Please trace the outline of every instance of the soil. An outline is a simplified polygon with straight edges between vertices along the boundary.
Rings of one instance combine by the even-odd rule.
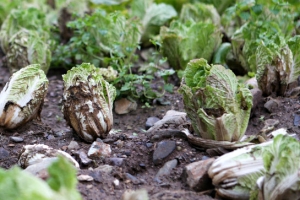
[[[176,86],[173,94],[169,93],[164,96],[165,100],[170,102],[170,105],[163,105],[153,104],[151,108],[143,108],[140,103],[136,111],[123,115],[118,115],[114,112],[114,124],[113,128],[116,133],[110,134],[104,141],[111,145],[112,153],[112,157],[120,157],[124,158],[122,166],[114,166],[113,170],[110,176],[103,175],[100,180],[89,182],[78,182],[78,188],[84,199],[120,199],[125,190],[131,189],[135,190],[141,188],[147,189],[150,199],[215,199],[213,190],[201,192],[195,192],[187,186],[181,177],[184,166],[190,163],[203,159],[210,156],[206,152],[192,146],[184,139],[175,137],[168,140],[175,140],[177,145],[182,149],[176,149],[161,165],[154,165],[152,160],[153,152],[157,142],[153,142],[152,146],[145,144],[150,143],[150,139],[145,133],[145,123],[148,117],[155,117],[162,118],[168,110],[184,111],[184,108],[181,96],[176,92]],[[49,85],[48,92],[46,97],[41,115],[41,121],[34,120],[19,128],[14,130],[5,130],[0,127],[0,146],[9,152],[9,158],[0,160],[0,167],[8,169],[17,164],[18,156],[23,145],[30,144],[45,144],[53,148],[63,150],[72,155],[74,154],[66,148],[72,140],[76,141],[87,154],[91,144],[87,143],[80,139],[66,123],[61,112],[63,87],[63,83],[61,75],[64,72],[52,71],[48,72]],[[299,112],[300,106],[299,97],[291,98],[278,97],[273,99],[279,103],[270,114],[262,105],[270,98],[263,98],[256,108],[253,112],[246,133],[249,135],[258,133],[264,125],[264,121],[268,119],[278,119],[280,122],[276,128],[287,128],[289,133],[295,133],[299,135],[300,131],[298,127],[294,125],[294,117]],[[160,182],[155,181],[154,177],[164,163],[174,158],[179,161],[177,167],[172,171],[170,176],[162,178]],[[91,168],[95,168],[104,164],[111,164],[109,159],[99,159],[93,159],[93,163],[87,166],[81,165],[78,174],[91,174]],[[3,67],[0,62],[0,92],[9,78],[9,72],[7,68]],[[127,180],[125,173],[129,173],[140,180],[138,183]],[[22,137],[24,141],[20,143],[15,143],[10,140],[10,136],[17,136]],[[117,188],[113,183],[115,178],[121,181]],[[119,144],[123,142],[123,146]]]

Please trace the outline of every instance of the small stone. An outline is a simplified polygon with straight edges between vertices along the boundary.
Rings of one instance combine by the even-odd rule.
[[[156,122],[160,120],[159,118],[155,117],[149,117],[149,119],[148,117],[145,125],[145,129],[147,130],[153,126]]]
[[[47,138],[48,140],[52,140],[56,138],[52,135],[48,135]]]
[[[296,114],[295,113],[294,120],[294,126],[300,126],[300,115]]]
[[[0,160],[5,159],[9,157],[9,151],[8,151],[2,147],[0,147]]]
[[[120,140],[118,140],[113,144],[117,145],[118,148],[122,148],[124,144],[124,141]]]
[[[123,164],[123,160],[125,159],[121,158],[118,158],[114,157],[116,158],[109,158],[110,164],[113,166],[121,166]]]
[[[80,163],[84,165],[89,165],[92,161],[93,160],[89,159],[84,151],[85,150],[80,150],[74,154],[79,158]]]
[[[145,169],[146,167],[147,166],[143,163],[140,163],[139,165],[140,167]]]
[[[153,143],[146,143],[146,145],[149,149],[150,148],[153,146]]]
[[[88,152],[88,157],[91,158],[108,157],[111,155],[111,149],[110,145],[102,142],[96,141],[94,142],[93,142]]]
[[[278,109],[279,103],[278,101],[274,99],[271,99],[265,103],[264,106],[271,114],[277,107]]]
[[[11,135],[10,140],[17,143],[23,142],[25,140],[23,138],[14,136],[12,136]]]
[[[176,147],[178,151],[182,150],[182,147],[180,146],[178,146]]]
[[[79,144],[75,141],[71,141],[69,145],[68,144],[68,149],[71,150],[78,150],[80,148]]]
[[[209,177],[208,174],[208,170],[211,165],[215,159],[216,158],[211,158],[209,159],[200,161],[189,164],[185,166],[183,173],[183,178],[189,187],[195,190],[196,191],[202,191],[206,190],[211,189],[213,188],[212,181]]]
[[[147,190],[145,189],[141,189],[137,190],[126,190],[122,196],[122,200],[147,200],[149,199]]]
[[[89,173],[89,174],[92,178],[93,176],[93,178],[95,182],[100,182],[98,183],[103,182],[103,180],[101,172],[96,170],[94,170]]]
[[[89,182],[94,180],[93,177],[92,177],[88,175],[80,175],[78,176],[77,177],[78,181],[84,181]]]
[[[6,146],[11,147],[15,147],[15,144],[9,144]]]
[[[126,114],[137,109],[137,103],[135,101],[131,101],[126,98],[122,98],[116,101],[115,102],[115,112],[118,114]]]
[[[94,188],[93,187],[93,185],[90,184],[85,187],[88,189]]]
[[[63,131],[60,131],[53,133],[58,137],[64,136],[65,134],[65,132]]]
[[[112,172],[113,168],[113,166],[109,165],[102,165],[98,166],[98,167],[93,170],[95,170],[99,171],[103,173],[110,174]]]
[[[159,177],[169,175],[171,173],[172,169],[173,169],[177,166],[178,162],[177,159],[173,159],[173,160],[166,162],[162,168],[160,168],[154,179],[158,182],[160,182],[159,179]]]
[[[165,140],[167,141],[162,141],[158,143],[156,149],[154,150],[153,157],[153,163],[156,165],[161,164],[164,158],[165,159],[167,157],[175,150],[176,146],[176,142],[175,141]]]
[[[119,186],[120,181],[118,179],[114,179],[113,183],[114,183],[115,186]]]
[[[125,173],[126,178],[132,182],[132,183],[136,185],[140,183],[140,181],[134,176],[129,173]]]

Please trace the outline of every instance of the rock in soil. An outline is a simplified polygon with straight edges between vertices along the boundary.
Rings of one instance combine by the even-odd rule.
[[[14,136],[12,136],[11,135],[10,140],[17,143],[23,142],[25,140],[23,138]]]
[[[174,141],[169,140],[165,140],[158,143],[156,149],[154,150],[153,157],[153,163],[156,165],[161,164],[164,158],[165,159],[167,157],[175,150],[176,146],[176,142]]]
[[[271,99],[264,104],[264,107],[271,113],[276,109],[279,107],[279,102],[276,100],[271,98]]]
[[[203,160],[186,165],[183,172],[182,177],[183,181],[186,182],[189,187],[196,191],[204,191],[209,189],[213,189],[212,180],[209,178],[208,174],[208,170],[215,158],[209,158],[211,159]]]
[[[159,178],[162,176],[166,176],[170,174],[172,170],[173,169],[177,166],[178,162],[177,159],[173,159],[173,160],[167,162],[167,164],[166,162],[162,168],[160,168],[154,179],[155,181],[160,182]]]
[[[0,147],[0,160],[4,159],[8,157],[10,156],[8,155],[10,155],[8,151],[2,147]]]
[[[75,141],[71,141],[69,145],[68,144],[68,149],[71,150],[78,150],[80,148],[79,144]]]
[[[148,193],[145,189],[141,189],[139,190],[134,191],[132,190],[126,190],[122,196],[122,200],[147,200],[149,199],[148,194]]]
[[[147,130],[153,126],[156,122],[160,120],[159,118],[155,117],[149,117],[149,119],[148,117],[145,125],[145,129]]]
[[[88,157],[90,158],[94,158],[96,159],[102,157],[109,157],[111,154],[111,149],[110,145],[102,142],[96,141],[94,142],[93,142],[88,152]]]
[[[126,114],[137,109],[137,103],[135,101],[131,101],[126,98],[122,98],[120,99],[115,101],[115,112],[118,114]]]
[[[78,181],[84,181],[89,182],[94,180],[92,176],[86,175],[81,175],[77,176]]]
[[[80,150],[74,153],[77,157],[80,163],[84,165],[88,165],[92,163],[92,160],[89,158],[88,157],[84,151],[85,150],[80,149],[82,150]]]

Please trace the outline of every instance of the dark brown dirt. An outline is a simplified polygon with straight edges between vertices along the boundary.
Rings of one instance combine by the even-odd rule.
[[[111,145],[112,151],[112,157],[124,157],[123,163],[120,167],[114,166],[111,176],[102,175],[100,180],[86,183],[82,182],[78,182],[78,188],[82,195],[83,199],[120,199],[125,190],[132,189],[145,188],[153,199],[210,199],[209,196],[202,196],[202,193],[197,193],[188,188],[185,183],[181,180],[181,176],[184,166],[192,162],[200,160],[208,154],[189,145],[186,140],[178,138],[172,138],[169,140],[175,140],[182,149],[174,151],[166,161],[176,158],[179,162],[178,166],[172,171],[170,176],[164,177],[160,183],[153,180],[155,175],[163,165],[154,166],[152,159],[153,152],[156,144],[154,142],[152,147],[147,147],[146,143],[151,141],[144,133],[146,119],[151,116],[162,118],[166,112],[171,109],[179,111],[184,111],[184,109],[181,96],[175,92],[174,94],[166,94],[164,98],[172,103],[168,106],[154,105],[150,108],[141,108],[140,104],[137,110],[131,113],[124,115],[118,115],[114,113],[114,128],[118,132],[108,136],[105,142]],[[0,167],[8,169],[17,163],[19,153],[23,145],[40,143],[48,145],[56,149],[60,149],[72,154],[66,147],[73,140],[77,141],[81,148],[87,153],[90,144],[86,143],[79,138],[66,123],[64,119],[61,111],[63,84],[60,72],[50,71],[48,75],[49,83],[48,93],[43,108],[41,116],[42,121],[33,121],[15,130],[10,131],[0,128],[0,146],[10,152],[9,158],[0,160]],[[256,134],[263,127],[265,119],[279,119],[280,123],[277,128],[282,127],[287,128],[290,133],[300,134],[299,128],[293,125],[294,115],[298,113],[300,108],[300,102],[298,97],[294,98],[286,98],[278,97],[279,106],[270,113],[262,106],[267,99],[265,97],[253,113],[246,134]],[[110,164],[109,159],[96,159],[90,166],[82,166],[77,174],[90,174],[92,171],[88,168],[95,168],[104,164]],[[0,92],[9,78],[9,73],[7,69],[2,67],[0,62]],[[21,136],[25,141],[21,143],[15,143],[10,140],[9,136]],[[134,183],[126,178],[125,173],[129,173],[139,179],[139,183]],[[115,178],[120,179],[120,184],[117,188],[112,184]],[[213,195],[213,192],[209,191],[206,195]],[[124,144],[119,146],[121,140]]]

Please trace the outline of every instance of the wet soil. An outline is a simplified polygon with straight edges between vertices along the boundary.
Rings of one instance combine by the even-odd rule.
[[[162,118],[168,110],[184,111],[184,108],[181,96],[176,92],[176,86],[173,94],[168,93],[164,97],[165,101],[170,101],[169,105],[162,105],[154,104],[149,108],[143,108],[140,103],[136,111],[123,115],[118,115],[114,112],[114,133],[110,135],[103,141],[111,145],[112,153],[112,157],[124,158],[122,165],[118,166],[114,166],[111,174],[102,174],[98,179],[91,182],[78,182],[78,188],[84,199],[120,199],[125,190],[143,188],[147,190],[151,199],[210,199],[214,198],[214,192],[211,190],[204,192],[195,192],[187,186],[181,177],[184,166],[190,163],[209,157],[206,152],[190,145],[185,139],[176,137],[167,139],[176,141],[177,148],[161,165],[153,165],[153,152],[156,146],[157,142],[151,142],[149,137],[145,133],[145,123],[148,117],[154,117]],[[46,97],[41,115],[41,121],[34,120],[19,128],[14,130],[5,130],[0,127],[0,146],[9,152],[9,157],[4,159],[0,160],[0,167],[8,169],[17,164],[18,156],[23,145],[30,144],[46,144],[53,148],[63,150],[74,156],[74,152],[69,151],[67,147],[72,140],[77,141],[81,149],[87,152],[91,144],[87,143],[80,139],[66,123],[61,112],[63,87],[61,72],[51,70],[48,74],[49,84],[48,92]],[[270,98],[263,98],[256,109],[253,111],[246,134],[255,134],[260,131],[264,125],[264,121],[268,119],[278,119],[280,122],[276,128],[287,128],[289,133],[296,133],[298,136],[300,132],[299,126],[294,126],[294,119],[300,112],[300,104],[299,97],[289,98],[278,97],[274,99],[279,103],[270,114],[262,105]],[[159,181],[154,180],[155,175],[164,163],[173,159],[177,159],[179,163],[169,176],[163,178]],[[94,171],[90,169],[106,164],[112,164],[109,159],[100,159],[93,159],[93,163],[87,166],[81,165],[78,174],[90,174]],[[0,65],[0,92],[9,78],[9,74],[8,69]],[[25,140],[20,143],[16,143],[10,140],[10,136],[17,136],[21,137]],[[126,173],[129,173],[137,178],[138,182],[131,181],[126,177]],[[115,186],[113,182],[117,178],[120,182],[119,186]]]

